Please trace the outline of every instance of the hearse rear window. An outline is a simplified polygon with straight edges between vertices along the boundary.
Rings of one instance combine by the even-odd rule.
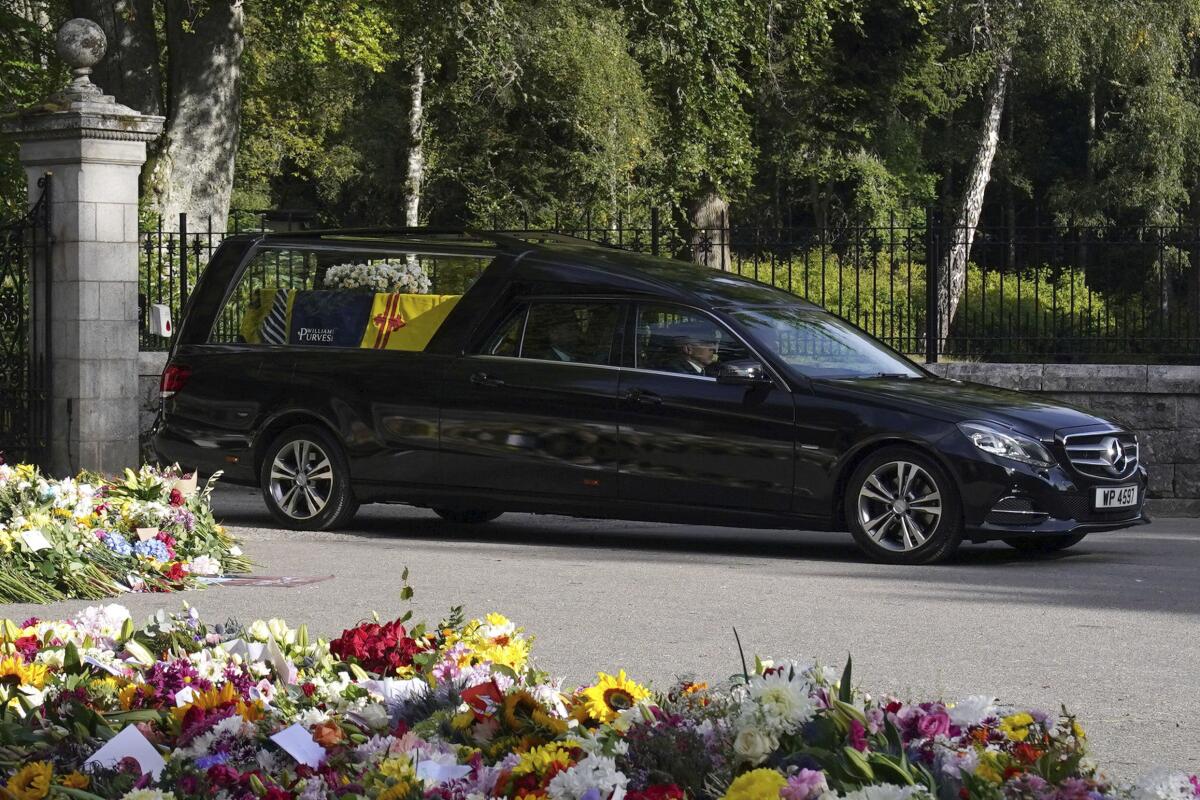
[[[322,249],[268,248],[258,251],[247,264],[218,317],[209,337],[210,343],[361,349],[422,351],[456,303],[492,260],[491,255],[434,255]]]

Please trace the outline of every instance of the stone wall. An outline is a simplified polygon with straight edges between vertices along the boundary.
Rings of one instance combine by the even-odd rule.
[[[1138,433],[1143,459],[1150,473],[1151,512],[1163,515],[1200,515],[1200,366],[1186,366],[947,363],[933,365],[932,370],[946,377],[1032,392],[1066,402],[1112,420]],[[158,380],[165,363],[166,353],[142,352],[139,359],[139,396],[142,435],[149,430],[158,407]]]
[[[141,351],[138,360],[138,395],[141,451],[146,458],[152,459],[152,455],[149,451],[148,434],[152,426],[159,407],[159,381],[166,362],[167,352]]]
[[[1150,512],[1165,515],[1192,515],[1200,513],[1200,366],[956,363],[932,364],[932,370],[946,377],[1026,391],[1062,401],[1108,419],[1138,434],[1142,460],[1150,473]]]

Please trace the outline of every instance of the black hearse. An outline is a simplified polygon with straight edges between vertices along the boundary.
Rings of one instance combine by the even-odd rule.
[[[506,511],[760,527],[846,529],[872,558],[898,563],[931,562],[948,556],[962,540],[1001,539],[1019,548],[1043,552],[1069,547],[1088,533],[1140,524],[1147,481],[1134,433],[1088,413],[1015,392],[940,379],[834,315],[772,287],[731,274],[550,235],[531,237],[411,229],[242,235],[224,241],[187,304],[161,383],[162,405],[152,438],[160,458],[261,488],[267,505],[282,525],[301,530],[346,525],[362,502],[401,502],[427,507],[453,522],[485,522]],[[412,279],[418,293],[346,289],[381,269]],[[432,293],[417,278],[432,278]]]

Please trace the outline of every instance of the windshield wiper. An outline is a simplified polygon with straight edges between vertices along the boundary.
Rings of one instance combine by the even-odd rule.
[[[914,374],[894,372],[880,372],[865,377],[876,378],[899,379],[910,380],[919,379],[924,377],[918,374]]]

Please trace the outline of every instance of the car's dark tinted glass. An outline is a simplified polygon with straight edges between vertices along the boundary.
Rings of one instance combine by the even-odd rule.
[[[522,358],[564,362],[608,365],[614,363],[613,348],[622,306],[616,303],[545,302],[531,304],[520,352]]]
[[[689,309],[671,304],[648,304],[638,306],[635,364],[637,368],[696,375],[712,374],[718,362],[741,360],[752,357],[746,348],[721,325],[705,315]]]
[[[748,328],[759,342],[786,363],[809,377],[851,378],[884,375],[918,378],[924,375],[908,361],[857,329],[831,314],[804,309],[772,306],[731,311],[732,316]]]
[[[521,338],[526,318],[527,307],[523,305],[512,310],[485,343],[480,352],[487,355],[518,357],[520,352]]]

